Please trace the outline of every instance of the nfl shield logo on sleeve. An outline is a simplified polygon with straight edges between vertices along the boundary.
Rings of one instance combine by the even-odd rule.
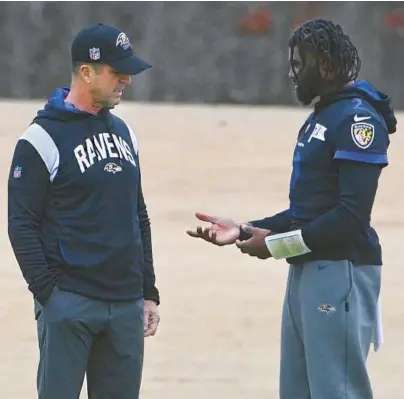
[[[90,59],[95,61],[100,59],[100,49],[95,47],[90,49],[89,48],[89,53]]]
[[[17,165],[14,169],[13,174],[13,178],[20,178],[22,173],[22,167],[18,166]]]

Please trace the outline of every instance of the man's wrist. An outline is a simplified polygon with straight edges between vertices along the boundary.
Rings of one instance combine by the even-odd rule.
[[[240,241],[244,241],[249,239],[250,237],[251,239],[251,234],[248,233],[243,230],[241,226],[244,225],[252,226],[253,225],[249,222],[247,222],[238,225],[239,227],[239,237],[238,237]]]
[[[144,298],[144,301],[148,303],[152,303],[156,305],[157,307],[159,304],[159,302],[158,301],[154,299],[150,299]]]
[[[303,255],[311,252],[310,248],[306,244],[303,239],[302,235],[301,230],[296,230],[288,232],[277,234],[270,234],[265,238],[265,242],[267,247],[273,258],[278,259],[283,259]]]

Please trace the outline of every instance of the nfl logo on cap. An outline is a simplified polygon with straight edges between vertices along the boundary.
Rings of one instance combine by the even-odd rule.
[[[90,59],[95,61],[100,59],[100,52],[99,48],[94,48],[96,47],[89,49],[89,53]]]
[[[20,178],[22,173],[22,167],[18,166],[16,166],[13,172],[13,177],[16,178]]]

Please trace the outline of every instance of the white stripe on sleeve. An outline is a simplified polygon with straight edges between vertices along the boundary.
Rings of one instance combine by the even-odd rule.
[[[58,171],[60,159],[59,151],[55,143],[49,134],[39,125],[34,123],[28,127],[20,139],[28,141],[36,150],[41,157],[46,166],[48,171],[50,175],[50,181],[53,181]]]

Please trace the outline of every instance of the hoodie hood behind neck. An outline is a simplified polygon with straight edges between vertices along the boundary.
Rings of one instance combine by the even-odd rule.
[[[110,108],[106,107],[102,109],[95,115],[86,111],[79,110],[72,104],[65,101],[66,98],[70,91],[70,88],[57,88],[52,94],[45,105],[45,107],[37,112],[37,116],[34,118],[34,122],[39,119],[47,119],[63,121],[70,121],[79,119],[94,118],[108,118]]]
[[[326,97],[321,99],[315,106],[315,111],[317,112],[321,109],[337,101],[346,99],[361,98],[370,103],[383,118],[386,124],[389,134],[392,134],[396,132],[396,128],[397,122],[391,102],[391,98],[386,94],[378,90],[369,82],[365,80],[359,80],[350,85],[345,87],[341,90]]]

